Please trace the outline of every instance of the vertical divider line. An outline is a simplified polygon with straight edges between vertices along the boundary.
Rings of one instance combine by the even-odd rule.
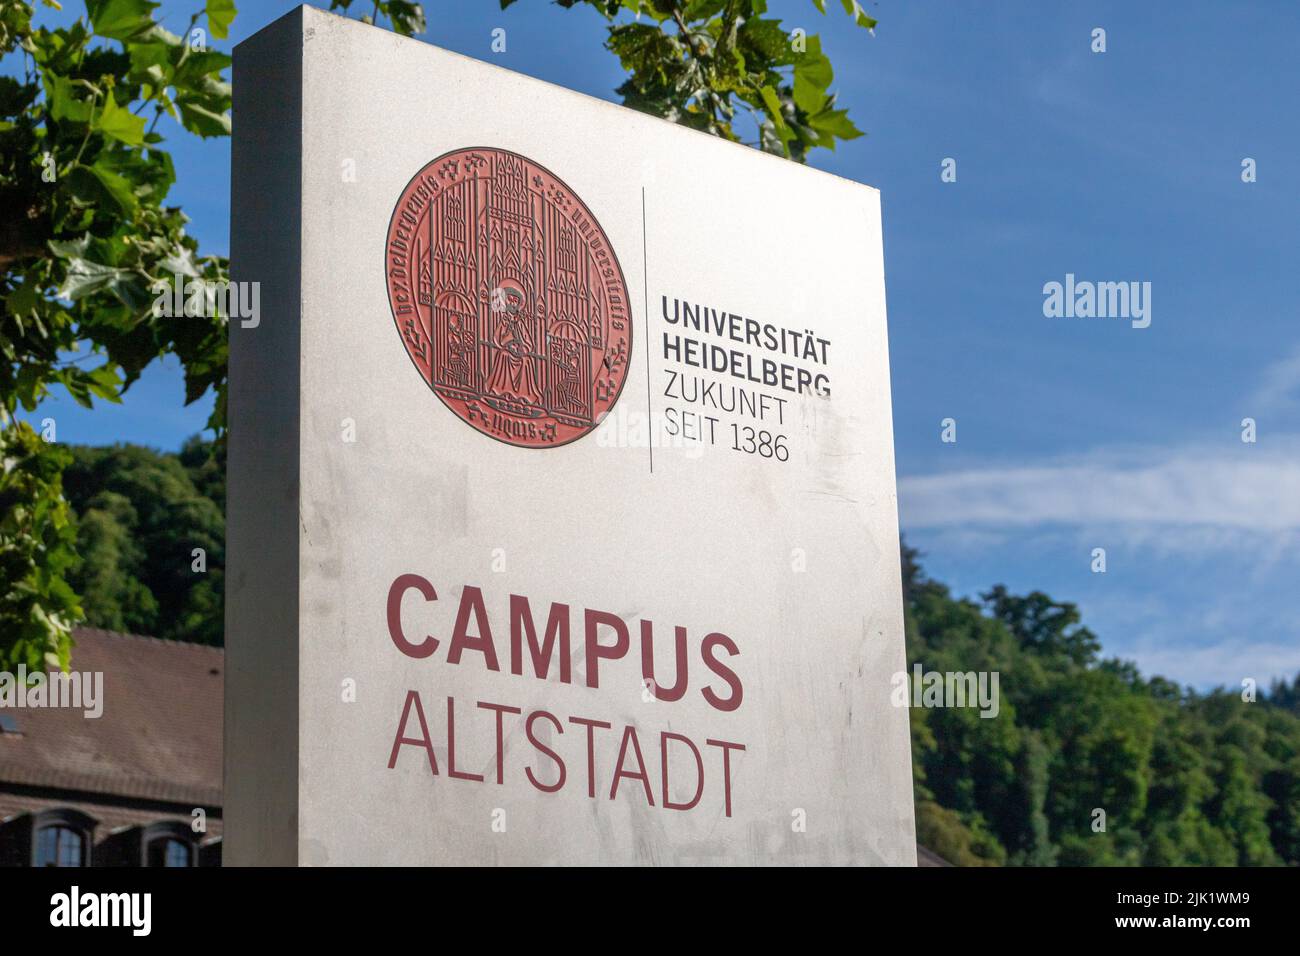
[[[642,191],[643,261],[643,280],[645,339],[643,349],[645,353],[647,406],[647,433],[650,467],[650,474],[653,474],[653,457],[654,427],[651,403],[649,311],[648,302],[648,261],[646,215],[646,191],[643,185]]]

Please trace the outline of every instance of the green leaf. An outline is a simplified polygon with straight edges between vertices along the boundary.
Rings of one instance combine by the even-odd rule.
[[[229,27],[236,15],[237,11],[233,0],[206,0],[206,10],[209,26],[212,36],[217,39],[224,39],[228,37]]]
[[[188,249],[182,249],[160,260],[160,264],[167,273],[183,275],[192,278],[198,278],[201,274],[194,260],[192,252]]]
[[[19,318],[35,314],[38,306],[42,300],[35,286],[30,283],[22,283],[13,288],[4,299],[5,306],[10,315]]]
[[[100,159],[93,166],[75,165],[65,178],[74,195],[84,203],[91,204],[108,201],[122,213],[132,216],[139,205],[130,182],[110,169]]]
[[[759,91],[765,110],[783,144],[787,144],[793,138],[793,134],[786,123],[783,114],[779,97],[773,88],[764,86]]]
[[[59,297],[75,301],[97,292],[110,288],[121,278],[122,270],[84,259],[78,258],[70,261],[68,271],[64,281],[58,292]]]
[[[94,394],[103,399],[116,404],[121,404],[121,394],[122,380],[118,374],[115,366],[111,362],[87,373],[86,378],[88,387]]]
[[[92,128],[106,135],[132,146],[144,146],[145,118],[133,115],[130,110],[117,104],[110,92],[105,98],[104,108],[96,118]]]
[[[682,16],[688,23],[693,21],[710,19],[720,13],[727,5],[727,0],[691,0],[686,6]]]
[[[813,114],[821,111],[829,98],[824,91],[809,83],[796,72],[793,87],[793,99],[797,107],[805,113]]]
[[[819,36],[807,36],[805,49],[797,58],[794,71],[796,79],[802,78],[805,83],[823,91],[828,88],[833,78],[833,70],[829,60],[822,51]]]
[[[877,20],[867,15],[857,0],[842,0],[842,5],[846,13],[853,17],[856,24],[870,30],[874,29],[878,22]],[[825,10],[819,2],[819,9]]]
[[[126,40],[149,30],[154,24],[151,12],[160,5],[149,0],[85,0],[94,32],[100,36],[111,39]]]
[[[164,42],[134,42],[129,45],[131,64],[130,78],[138,82],[149,82],[158,87],[165,86],[173,71],[173,48]]]
[[[231,57],[219,51],[210,50],[192,52],[174,69],[175,81],[178,86],[189,86],[199,84],[213,74],[218,74],[231,65]]]
[[[204,98],[183,94],[177,97],[176,103],[180,110],[182,122],[186,129],[205,138],[230,135],[231,130],[230,117],[226,113],[213,110]]]
[[[156,22],[139,36],[134,38],[133,43],[144,42],[152,44],[160,43],[172,47],[180,47],[184,45],[181,37],[167,30]]]
[[[64,258],[72,258],[84,256],[91,240],[89,235],[84,235],[74,240],[49,240],[48,245],[55,255]]]
[[[43,77],[47,105],[51,116],[57,120],[84,123],[90,120],[92,103],[88,100],[79,98],[78,94],[87,92],[84,87],[76,86],[67,76],[46,72]]]
[[[758,52],[767,60],[775,64],[786,64],[794,62],[799,55],[793,50],[792,37],[781,26],[779,21],[755,18],[750,18],[743,23],[738,34],[742,47]]]
[[[23,408],[28,411],[34,411],[40,400],[48,391],[43,382],[45,371],[41,366],[34,364],[24,364],[20,368],[16,377],[16,394]]]
[[[816,130],[829,134],[842,140],[848,140],[860,137],[864,134],[852,123],[847,114],[847,110],[837,109],[827,109],[808,118],[808,124]]]
[[[380,4],[382,12],[389,17],[393,30],[400,35],[409,36],[424,32],[427,26],[424,12],[421,5],[407,0],[389,0],[389,2]]]

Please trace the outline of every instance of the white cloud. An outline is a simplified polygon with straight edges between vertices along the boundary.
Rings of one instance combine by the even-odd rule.
[[[1228,640],[1200,647],[1172,646],[1157,648],[1137,648],[1132,653],[1144,675],[1163,675],[1182,684],[1207,689],[1220,686],[1240,692],[1243,678],[1253,678],[1259,691],[1267,691],[1274,679],[1289,679],[1297,670],[1297,652],[1295,646],[1282,643]]]
[[[1043,525],[1145,529],[1201,528],[1289,537],[1300,528],[1300,442],[1288,438],[1249,444],[1236,442],[1236,432],[1221,445],[1177,448],[1135,455],[1101,451],[1079,458],[1026,467],[997,466],[899,479],[903,528],[1012,527]]]
[[[899,496],[902,526],[910,541],[938,559],[941,581],[1007,582],[1023,589],[1043,587],[1055,596],[1080,603],[1086,621],[1102,638],[1105,655],[1135,660],[1145,675],[1157,674],[1204,689],[1220,685],[1239,688],[1242,677],[1253,677],[1264,687],[1271,678],[1293,675],[1300,666],[1293,584],[1300,572],[1300,436],[1262,437],[1258,444],[1240,444],[1235,431],[1227,427],[1220,443],[1138,451],[1096,450],[1081,456],[1019,467],[1002,464],[900,479]],[[1094,546],[1107,548],[1109,568],[1105,577],[1091,573],[1088,559]]]

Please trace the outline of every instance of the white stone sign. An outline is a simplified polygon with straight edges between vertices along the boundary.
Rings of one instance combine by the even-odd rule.
[[[235,50],[232,279],[259,285],[260,315],[231,325],[226,714],[225,859],[228,864],[915,864],[908,710],[891,706],[891,676],[905,669],[879,197],[876,190],[349,20],[302,7]]]

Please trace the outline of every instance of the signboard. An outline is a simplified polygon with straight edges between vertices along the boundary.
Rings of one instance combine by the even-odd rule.
[[[905,670],[879,203],[875,190],[348,20],[301,7],[236,48],[231,277],[258,285],[260,314],[231,326],[225,827],[228,864],[478,864],[915,863],[907,709],[891,706],[892,675]]]

